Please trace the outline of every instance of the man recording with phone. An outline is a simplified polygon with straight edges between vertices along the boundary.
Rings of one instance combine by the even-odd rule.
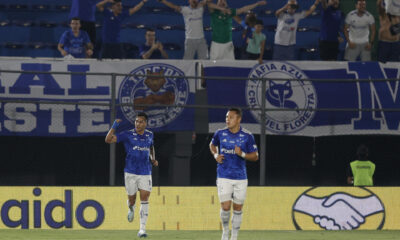
[[[277,24],[277,28],[274,41],[273,58],[275,60],[296,60],[295,53],[296,35],[298,24],[300,20],[309,16],[316,8],[320,1],[321,0],[316,0],[312,6],[306,11],[296,12],[299,6],[296,0],[289,0],[286,5],[276,11],[275,14],[278,19]]]

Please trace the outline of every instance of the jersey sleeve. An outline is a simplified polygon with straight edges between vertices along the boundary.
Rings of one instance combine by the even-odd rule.
[[[375,20],[373,16],[371,15],[369,15],[368,25],[369,23],[369,25],[373,25],[375,22]]]
[[[219,131],[215,132],[213,137],[211,141],[211,143],[215,146],[219,146],[220,142],[219,135]]]
[[[82,30],[80,31],[82,31],[83,41],[86,45],[87,44],[91,42],[87,32]]]
[[[266,35],[264,34],[262,34],[262,41],[266,40]]]
[[[117,139],[117,143],[125,141],[127,139],[127,135],[126,132],[123,132],[116,134]]]
[[[258,150],[254,137],[252,134],[249,134],[246,144],[246,148],[245,152],[247,153],[251,153],[259,151]]]
[[[298,20],[303,19],[307,16],[304,15],[306,15],[306,11],[302,11],[298,14],[295,14],[295,15]]]
[[[345,24],[350,25],[350,20],[351,22],[350,17],[351,15],[349,14],[351,13],[347,14],[345,20]]]
[[[181,8],[181,14],[184,16],[188,15],[189,11],[189,8],[186,6],[180,6]]]
[[[67,35],[68,31],[65,31],[62,35],[59,41],[59,44],[65,45],[65,44],[67,40]]]
[[[146,47],[144,44],[140,46],[139,50],[139,54],[142,59],[143,55],[151,48]]]
[[[229,16],[233,17],[237,15],[237,9],[231,9],[231,15]]]

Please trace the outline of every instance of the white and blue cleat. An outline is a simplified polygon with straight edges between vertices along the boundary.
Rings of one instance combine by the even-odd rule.
[[[229,240],[229,231],[223,231],[222,235],[221,240]]]
[[[127,217],[128,221],[128,222],[132,222],[134,218],[134,211],[129,210],[128,213]]]
[[[128,201],[127,199],[127,204],[129,209],[127,217],[128,221],[128,222],[132,222],[134,218],[134,210],[133,210],[134,208],[132,207],[130,207],[129,199]],[[130,209],[132,208],[132,210]]]
[[[139,230],[138,234],[136,235],[140,238],[146,238],[147,236],[146,232],[144,231],[146,230]]]

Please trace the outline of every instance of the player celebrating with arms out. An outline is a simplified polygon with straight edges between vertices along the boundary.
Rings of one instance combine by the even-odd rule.
[[[217,184],[218,194],[221,204],[220,216],[223,228],[222,240],[229,240],[229,224],[230,212],[233,199],[233,206],[232,227],[231,240],[236,240],[238,236],[238,232],[242,221],[242,209],[246,196],[246,192],[248,183],[246,169],[246,164],[245,160],[254,161],[258,161],[258,155],[257,146],[255,142],[254,137],[249,131],[241,127],[240,124],[242,117],[242,111],[237,108],[230,108],[226,115],[226,128],[217,130],[212,139],[210,145],[210,150],[212,154],[217,162]]]
[[[125,185],[128,196],[128,201],[127,201],[129,209],[127,218],[129,222],[132,222],[134,217],[135,204],[137,191],[139,191],[141,203],[140,212],[140,229],[138,233],[138,237],[148,237],[145,230],[149,208],[149,198],[152,187],[151,168],[151,164],[154,166],[158,166],[158,162],[155,158],[154,141],[152,132],[146,129],[148,117],[145,113],[141,112],[136,116],[134,129],[115,134],[116,129],[122,121],[119,119],[115,120],[104,141],[109,144],[119,142],[123,142],[127,156],[126,154],[125,166],[124,170],[125,174]]]

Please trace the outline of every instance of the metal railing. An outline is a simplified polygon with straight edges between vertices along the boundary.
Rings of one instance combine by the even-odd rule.
[[[266,184],[266,125],[262,123],[266,123],[266,111],[299,111],[297,110],[318,111],[378,111],[399,112],[400,109],[396,108],[385,109],[371,108],[359,109],[361,108],[331,108],[299,109],[286,109],[266,108],[266,98],[265,94],[262,94],[261,107],[259,108],[239,106],[213,105],[204,104],[198,105],[192,104],[188,105],[162,104],[136,104],[136,106],[142,107],[146,107],[150,106],[155,107],[176,107],[202,109],[226,109],[232,107],[238,107],[244,110],[256,110],[261,111],[260,131],[260,185],[263,186]],[[0,69],[0,73],[31,74],[73,75],[85,75],[106,76],[110,76],[111,84],[111,97],[109,104],[86,101],[62,101],[40,100],[5,99],[0,98],[0,102],[10,103],[27,103],[48,104],[81,105],[87,105],[106,106],[110,108],[110,123],[114,122],[116,115],[116,109],[121,106],[132,105],[127,103],[116,103],[116,83],[117,77],[137,77],[152,76],[150,75],[130,74],[91,72],[72,72],[52,71],[48,72],[36,71],[27,71],[5,70]],[[261,90],[262,92],[266,92],[266,82],[272,80],[267,78],[219,77],[207,77],[201,76],[196,72],[196,76],[165,76],[171,78],[184,78],[198,81],[210,79],[217,80],[236,80],[240,81],[249,80],[253,80],[262,81]],[[302,81],[319,82],[360,82],[399,81],[400,79],[302,79]],[[110,144],[109,183],[111,186],[115,185],[116,157],[116,144]],[[275,81],[299,81],[296,79],[272,79]]]

